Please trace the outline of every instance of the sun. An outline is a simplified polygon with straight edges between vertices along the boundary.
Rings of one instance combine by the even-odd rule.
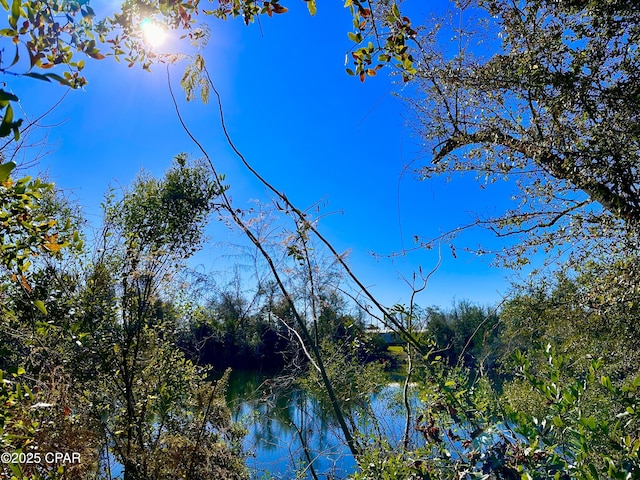
[[[150,19],[146,18],[141,22],[141,27],[143,34],[144,41],[152,47],[157,47],[161,45],[165,40],[167,35],[165,29],[159,24]]]

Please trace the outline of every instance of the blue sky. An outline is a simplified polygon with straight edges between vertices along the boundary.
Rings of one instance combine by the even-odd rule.
[[[319,201],[325,216],[319,228],[340,251],[351,250],[351,264],[363,281],[386,303],[407,302],[410,293],[400,275],[408,278],[419,266],[428,271],[437,263],[437,252],[420,251],[390,260],[383,255],[413,247],[413,235],[430,237],[472,221],[474,214],[490,214],[500,210],[509,196],[505,186],[482,189],[473,178],[417,180],[414,171],[426,158],[407,106],[396,94],[414,96],[384,70],[363,84],[345,73],[345,55],[352,46],[346,34],[351,26],[350,13],[338,4],[320,2],[317,16],[310,17],[303,2],[292,1],[288,14],[262,19],[260,25],[244,26],[241,21],[211,22],[211,40],[203,55],[223,100],[228,127],[233,140],[254,167],[302,209]],[[94,226],[100,224],[99,204],[108,186],[127,186],[142,168],[160,176],[177,153],[184,151],[196,157],[200,154],[179,126],[168,92],[165,66],[154,66],[151,74],[108,59],[88,62],[85,73],[89,83],[83,91],[72,91],[45,123],[49,124],[47,155],[40,159],[38,167],[79,203]],[[463,234],[456,242],[458,257],[453,258],[448,248],[442,248],[443,263],[418,301],[421,305],[450,305],[455,297],[490,305],[508,292],[508,272],[488,266],[491,259],[463,253],[464,247],[497,246],[496,240],[480,230]],[[178,85],[184,64],[170,69],[185,120],[210,153],[219,170],[227,175],[232,197],[239,207],[250,206],[249,200],[269,201],[264,189],[245,171],[224,141],[215,104],[185,103]],[[64,87],[29,79],[17,82],[12,79],[9,86],[21,99],[22,108],[32,117],[44,111],[66,92]],[[208,232],[213,241],[191,262],[201,270],[217,270],[229,264],[221,244],[241,241],[219,225],[213,225]],[[162,47],[176,52],[186,47],[173,37]],[[428,11],[413,13],[414,22],[427,17]]]

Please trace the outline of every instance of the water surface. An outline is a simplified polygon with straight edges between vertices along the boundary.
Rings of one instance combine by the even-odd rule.
[[[249,432],[243,444],[249,455],[247,462],[254,479],[279,479],[312,478],[308,465],[310,460],[320,479],[343,479],[356,470],[356,464],[347,447],[341,432],[329,408],[308,392],[296,387],[282,388],[274,377],[253,371],[234,371],[229,381],[228,398],[234,420],[242,423]],[[401,391],[399,385],[391,383],[378,392],[371,395],[366,410],[354,409],[351,416],[359,434],[365,436],[371,433],[384,433],[392,443],[399,442],[404,431],[404,411],[391,407],[397,403],[390,400]]]

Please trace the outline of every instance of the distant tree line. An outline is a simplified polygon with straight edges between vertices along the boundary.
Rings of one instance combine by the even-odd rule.
[[[289,326],[294,323],[288,303],[283,298],[264,297],[261,305],[255,305],[237,292],[222,291],[204,305],[198,307],[185,318],[179,331],[177,346],[191,359],[198,364],[213,366],[216,370],[221,371],[228,367],[244,369],[256,369],[268,372],[282,371],[286,366],[295,366],[304,370],[308,361],[301,350],[299,339]],[[345,302],[335,294],[324,299],[314,330],[318,343],[327,342],[335,344],[349,343],[355,345],[347,354],[365,362],[379,361],[386,356],[386,347],[373,335],[367,332],[363,318],[343,311]]]

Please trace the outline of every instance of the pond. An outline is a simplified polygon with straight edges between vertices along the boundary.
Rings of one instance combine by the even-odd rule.
[[[274,479],[312,478],[308,465],[310,460],[320,479],[343,479],[355,471],[356,466],[334,417],[322,403],[308,393],[298,388],[276,388],[276,379],[253,371],[233,371],[229,382],[228,399],[234,420],[242,423],[248,431],[244,444],[249,456],[246,462],[255,480]],[[391,402],[393,397],[400,394],[400,384],[390,383],[376,393],[371,395],[368,403],[369,414],[355,413],[352,417],[359,434],[366,435],[374,431],[383,431],[390,441],[399,441],[404,431],[404,412],[393,408],[392,403],[399,406],[400,402]],[[377,418],[377,423],[373,423],[370,418]]]

